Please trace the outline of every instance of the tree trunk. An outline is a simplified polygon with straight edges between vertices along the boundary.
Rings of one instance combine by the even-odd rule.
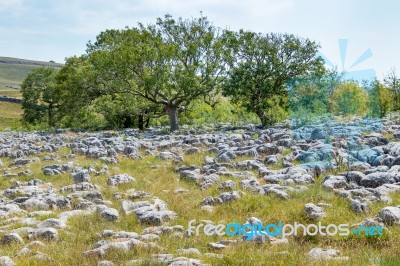
[[[144,118],[142,114],[139,114],[138,119],[138,126],[139,130],[144,130],[144,121],[143,117]]]
[[[175,131],[179,129],[178,120],[178,110],[177,106],[171,105],[167,106],[166,107],[166,113],[168,114],[170,122],[170,132],[171,132]]]
[[[49,104],[48,109],[48,126],[51,127],[54,125],[53,120],[53,105],[51,104]]]
[[[132,119],[132,115],[128,114],[124,114],[122,117],[123,121],[123,128],[131,128],[133,123],[131,122],[133,122]]]
[[[273,124],[272,119],[270,116],[266,115],[264,111],[262,110],[255,112],[258,117],[259,117],[262,127],[269,126]]]

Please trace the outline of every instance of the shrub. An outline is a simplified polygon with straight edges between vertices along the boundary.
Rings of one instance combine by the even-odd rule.
[[[363,116],[367,114],[369,110],[369,97],[367,91],[362,88],[357,84],[353,82],[347,82],[337,86],[330,97],[330,108],[332,113],[336,115],[346,115],[344,116],[352,115],[356,115]]]

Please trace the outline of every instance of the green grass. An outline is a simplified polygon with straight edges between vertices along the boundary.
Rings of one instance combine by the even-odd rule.
[[[17,98],[22,98],[22,95],[20,91],[16,89],[0,89],[0,96],[5,96]]]
[[[138,222],[134,215],[122,215],[121,202],[112,197],[115,192],[123,193],[130,189],[146,191],[167,202],[170,209],[178,213],[178,218],[166,224],[172,225],[179,224],[186,228],[190,219],[203,220],[211,220],[216,223],[243,222],[248,218],[254,216],[271,223],[281,222],[286,223],[302,222],[309,223],[303,213],[305,203],[329,203],[333,207],[325,207],[327,216],[320,221],[324,224],[335,223],[347,223],[352,224],[360,222],[367,217],[374,217],[380,209],[388,204],[381,203],[371,204],[371,213],[358,215],[351,211],[348,200],[341,198],[322,188],[320,182],[322,178],[318,178],[316,184],[309,185],[306,191],[292,194],[290,200],[282,200],[276,197],[255,195],[246,190],[245,195],[235,202],[216,206],[212,214],[200,209],[200,201],[207,196],[217,196],[222,192],[216,185],[204,190],[194,183],[179,181],[179,175],[174,170],[177,165],[159,159],[153,156],[144,156],[142,160],[133,160],[119,157],[120,162],[117,166],[109,165],[110,173],[92,177],[92,182],[101,186],[101,193],[105,199],[111,201],[111,206],[118,209],[121,215],[117,222],[104,221],[96,214],[71,218],[66,229],[59,230],[62,240],[58,243],[47,243],[46,247],[34,249],[50,256],[53,260],[52,265],[96,265],[98,259],[93,257],[83,257],[82,252],[91,249],[100,238],[98,234],[105,229],[132,231],[139,233],[146,227]],[[398,265],[400,258],[397,253],[400,242],[400,227],[393,226],[389,228],[391,234],[385,238],[380,240],[361,237],[289,237],[289,245],[271,246],[245,242],[221,251],[213,251],[208,247],[208,243],[226,239],[235,239],[230,237],[207,236],[203,234],[199,236],[186,237],[181,239],[162,235],[158,244],[162,249],[158,250],[134,249],[126,253],[112,251],[103,258],[114,262],[118,265],[133,259],[148,259],[153,253],[175,253],[178,248],[197,247],[202,253],[213,252],[224,255],[222,259],[203,256],[197,257],[204,262],[213,265],[377,265]],[[312,262],[307,259],[307,254],[312,247],[334,248],[341,251],[343,256],[350,256],[349,261]],[[46,176],[42,174],[42,167],[54,162],[35,162],[28,166],[34,173],[34,178],[38,178],[46,182],[50,182],[58,189],[73,182],[70,175]],[[18,265],[42,265],[42,262],[26,257],[15,258],[15,254],[23,245],[18,244],[9,246],[0,246],[0,254],[11,256]],[[107,176],[118,173],[127,173],[133,176],[137,182],[116,187],[110,187],[106,185]],[[204,158],[207,154],[192,154],[185,156],[181,165],[202,165]],[[78,156],[74,160],[76,164],[86,167],[90,165],[100,168],[102,164],[99,160]],[[0,177],[0,189],[8,188],[15,180],[26,181],[33,177],[16,177],[12,178]],[[400,204],[400,193],[392,194],[393,201],[390,205],[395,206]],[[189,189],[191,194],[175,194],[174,190],[179,187]],[[56,216],[62,210],[55,210],[55,215],[38,217],[40,220]],[[66,148],[59,151],[60,156],[68,154],[70,150]],[[8,166],[12,159],[3,158],[4,167]],[[60,163],[68,162],[68,159],[60,159]],[[221,177],[221,181],[233,178]],[[15,228],[21,225],[17,224],[11,225]],[[264,184],[263,180],[259,178],[259,183]],[[236,158],[240,161],[248,158]],[[240,181],[234,178],[236,184]],[[279,253],[287,250],[286,254]]]
[[[21,104],[15,103],[4,102],[0,102],[0,130],[15,129],[20,127],[20,119],[23,112],[22,109]]]

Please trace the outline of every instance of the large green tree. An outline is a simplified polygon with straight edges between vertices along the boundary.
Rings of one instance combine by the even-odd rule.
[[[230,96],[233,101],[242,105],[249,111],[254,112],[258,116],[261,121],[262,125],[269,125],[274,123],[283,116],[277,114],[287,111],[287,93],[286,88],[287,82],[296,78],[305,77],[324,73],[323,60],[317,56],[319,45],[308,39],[289,34],[275,34],[277,33],[261,34],[242,30],[236,33],[231,31],[228,39],[236,59],[232,65],[229,73],[229,77],[223,88],[224,95]]]
[[[53,68],[49,67],[43,67],[39,68],[35,68],[26,78],[23,82],[21,88],[22,95],[23,121],[33,124],[38,124],[43,122],[47,122],[49,126],[54,126],[55,122],[55,114],[58,107],[60,97],[59,91],[57,87],[56,80],[57,71]]]
[[[222,31],[215,27],[203,15],[199,18],[185,19],[180,18],[176,20],[167,14],[164,19],[159,18],[155,24],[145,26],[141,24],[135,28],[126,28],[122,30],[108,30],[98,35],[95,43],[89,43],[87,52],[91,62],[105,82],[112,82],[117,86],[110,87],[114,92],[127,93],[137,96],[150,103],[162,106],[163,112],[169,116],[171,132],[179,128],[178,119],[179,112],[184,109],[193,101],[201,97],[210,96],[217,91],[219,85],[223,80],[227,70],[225,62],[229,51],[226,46]]]

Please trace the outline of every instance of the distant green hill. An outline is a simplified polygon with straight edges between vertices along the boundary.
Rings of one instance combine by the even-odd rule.
[[[5,57],[0,57],[0,90],[5,91],[0,93],[2,95],[7,94],[13,94],[11,90],[19,90],[22,82],[26,77],[34,68],[39,67],[46,66],[58,68],[62,67],[62,64],[51,62],[46,62],[29,60],[13,58]],[[8,96],[14,96],[10,95]]]

